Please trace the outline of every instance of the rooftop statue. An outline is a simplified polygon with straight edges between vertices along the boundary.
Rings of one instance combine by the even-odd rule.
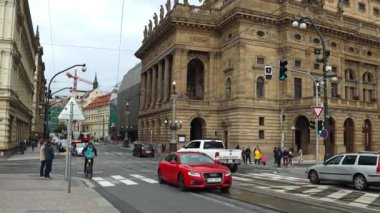
[[[144,39],[146,39],[148,34],[147,26],[145,24],[144,33]]]
[[[154,18],[154,26],[156,27],[158,24],[158,18],[157,13],[154,13],[153,20]]]
[[[149,24],[147,25],[149,25],[149,29],[148,33],[151,33],[152,31],[152,22],[153,21],[149,20]]]
[[[171,0],[167,0],[166,6],[167,14],[171,11]]]
[[[164,9],[162,5],[160,7],[160,22],[163,20],[164,16]]]

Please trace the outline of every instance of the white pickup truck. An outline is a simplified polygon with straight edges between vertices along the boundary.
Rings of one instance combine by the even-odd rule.
[[[206,154],[211,157],[211,158],[220,162],[221,164],[226,166],[230,168],[231,172],[236,172],[238,166],[242,161],[242,150],[236,149],[226,149],[224,148],[224,144],[222,141],[218,140],[210,140],[200,139],[198,140],[194,140],[190,142],[178,151],[180,152],[183,151],[188,151],[201,152]]]

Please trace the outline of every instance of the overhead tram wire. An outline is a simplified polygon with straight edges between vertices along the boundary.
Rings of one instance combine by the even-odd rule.
[[[123,19],[124,21],[124,6],[125,0],[123,0],[122,3],[121,19],[120,26],[120,31],[119,44],[118,53],[117,72],[115,85],[116,83],[117,85],[119,77],[120,61],[120,54],[122,39]]]

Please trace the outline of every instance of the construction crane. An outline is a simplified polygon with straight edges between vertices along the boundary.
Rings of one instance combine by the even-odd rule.
[[[72,73],[66,72],[66,76],[69,78],[73,78],[74,79],[73,90],[73,91],[77,91],[77,82],[78,80],[89,84],[93,84],[94,83],[90,81],[79,77],[77,74],[77,70],[76,69],[74,75],[70,74]]]

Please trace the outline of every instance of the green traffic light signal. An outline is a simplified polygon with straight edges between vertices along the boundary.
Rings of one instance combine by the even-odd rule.
[[[280,72],[279,76],[279,80],[282,81],[286,79],[287,77],[286,73],[287,71],[287,67],[286,67],[288,63],[288,61],[286,60],[282,61],[280,61],[280,67],[279,72]]]
[[[323,120],[318,120],[318,134],[321,135],[323,130]]]

